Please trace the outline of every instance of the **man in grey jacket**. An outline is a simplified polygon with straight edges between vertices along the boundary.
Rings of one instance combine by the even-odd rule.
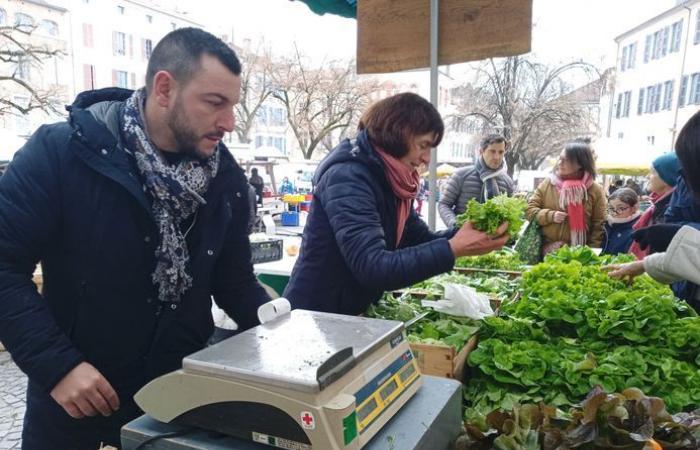
[[[490,198],[503,194],[512,195],[514,183],[507,173],[507,166],[504,159],[507,145],[505,138],[496,134],[489,134],[481,141],[480,150],[480,156],[475,165],[458,170],[448,181],[440,200],[438,206],[440,216],[447,227],[453,227],[457,216],[465,211],[467,202],[473,198],[482,203]]]

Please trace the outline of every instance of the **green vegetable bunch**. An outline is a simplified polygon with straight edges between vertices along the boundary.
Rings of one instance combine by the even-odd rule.
[[[527,204],[525,200],[520,198],[512,198],[505,195],[501,195],[490,199],[483,203],[479,203],[474,199],[470,199],[466,206],[466,212],[457,216],[456,221],[457,226],[461,227],[465,222],[470,222],[478,230],[483,231],[489,234],[494,234],[499,226],[506,221],[509,224],[507,233],[513,236],[517,235],[524,221],[524,214]]]

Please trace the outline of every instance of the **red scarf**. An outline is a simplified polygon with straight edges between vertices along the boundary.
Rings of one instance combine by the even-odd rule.
[[[675,188],[661,195],[653,193],[650,196],[652,203],[650,207],[642,214],[637,222],[633,226],[633,230],[641,229],[653,224],[652,221],[656,203],[666,198],[671,195],[675,189]],[[649,248],[642,250],[637,242],[633,241],[628,252],[633,254],[639,261],[649,254]]]
[[[397,198],[397,216],[396,247],[398,248],[412,205],[412,200],[415,199],[419,191],[419,174],[417,170],[411,169],[395,157],[387,153],[379,147],[375,147],[379,155],[384,163],[386,175],[393,192]]]
[[[551,180],[557,189],[559,196],[559,206],[567,211],[570,231],[570,242],[571,246],[586,245],[588,228],[586,220],[584,203],[587,198],[587,191],[593,183],[592,177],[585,171],[582,177],[575,179],[563,179],[555,174],[551,174]]]

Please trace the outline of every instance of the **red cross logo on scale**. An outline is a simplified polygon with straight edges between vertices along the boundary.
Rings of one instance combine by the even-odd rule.
[[[315,429],[315,419],[312,413],[307,411],[302,411],[300,415],[302,427],[305,429]]]

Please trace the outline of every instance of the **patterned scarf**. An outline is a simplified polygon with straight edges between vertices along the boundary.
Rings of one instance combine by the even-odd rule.
[[[500,168],[494,170],[487,166],[482,157],[480,157],[475,164],[475,168],[482,182],[482,189],[480,195],[479,202],[482,203],[491,198],[500,195],[500,189],[497,182],[497,178],[503,175],[507,175],[507,165],[504,159]]]
[[[419,190],[420,180],[418,171],[410,169],[400,161],[382,149],[375,146],[377,152],[384,163],[387,178],[392,189],[398,200],[397,209],[397,230],[396,247],[398,247],[401,240],[405,225],[411,210],[412,200],[416,198]]]
[[[192,278],[188,271],[189,255],[185,237],[181,229],[182,223],[192,216],[199,206],[206,203],[203,197],[217,172],[219,163],[219,153],[218,148],[212,157],[204,161],[194,158],[185,157],[177,165],[169,165],[147,135],[144,120],[145,89],[141,89],[134,92],[132,96],[126,101],[121,113],[121,132],[127,148],[134,156],[144,184],[144,188],[152,202],[152,209],[159,231],[159,243],[155,253],[157,264],[151,280],[159,287],[158,295],[161,302],[178,302],[187,289],[192,286]]]
[[[592,177],[585,171],[583,176],[577,179],[562,179],[555,174],[551,174],[551,181],[555,186],[559,195],[559,205],[562,210],[566,210],[568,215],[567,219],[569,224],[571,241],[571,246],[575,246],[586,245],[588,228],[586,220],[584,203],[587,198],[587,191],[593,183]]]

